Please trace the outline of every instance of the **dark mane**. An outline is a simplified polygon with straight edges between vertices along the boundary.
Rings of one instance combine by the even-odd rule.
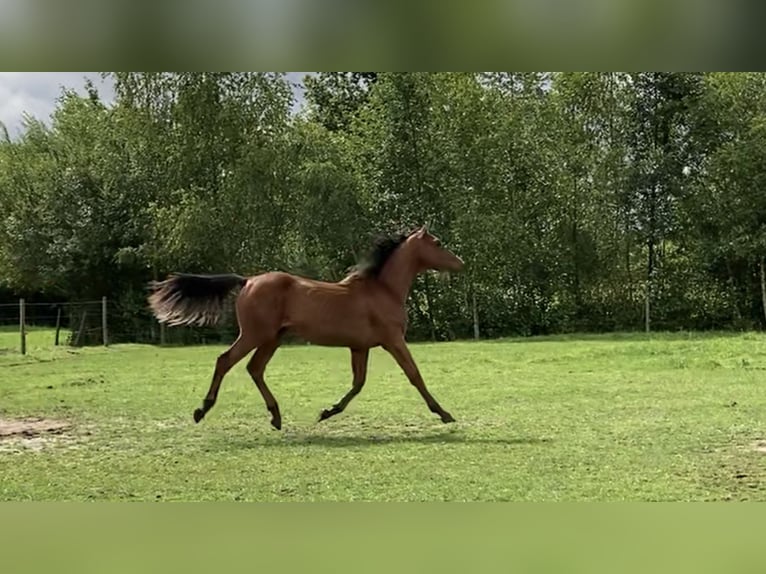
[[[375,240],[371,249],[367,256],[351,269],[352,274],[361,277],[378,277],[383,267],[388,260],[398,248],[408,237],[409,233],[401,233],[391,236],[381,237]]]

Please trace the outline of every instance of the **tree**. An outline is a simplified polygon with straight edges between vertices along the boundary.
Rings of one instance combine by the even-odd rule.
[[[687,161],[689,130],[689,113],[694,101],[700,95],[701,79],[699,75],[680,73],[641,73],[632,75],[631,121],[629,143],[630,171],[625,205],[631,214],[635,230],[642,237],[646,247],[645,327],[648,332],[650,328],[650,306],[654,293],[658,260],[658,249],[676,227],[676,207],[683,191],[683,170]]]
[[[735,319],[742,322],[741,315],[766,318],[766,271],[764,261],[766,254],[766,203],[762,191],[766,182],[766,172],[763,167],[766,155],[766,75],[759,73],[715,73],[706,78],[706,96],[701,106],[695,133],[697,144],[705,153],[705,161],[696,167],[694,180],[698,191],[696,200],[688,205],[690,216],[689,226],[700,246],[700,260],[708,266],[714,276],[720,276],[727,287],[729,297],[721,296],[720,306],[733,308]],[[726,302],[732,296],[741,300],[733,303]]]
[[[145,310],[145,283],[172,271],[253,273],[281,269],[330,280],[339,279],[368,246],[374,232],[388,233],[426,224],[466,261],[465,273],[445,281],[418,279],[411,293],[411,337],[435,339],[635,328],[644,316],[645,328],[747,327],[766,324],[766,208],[762,196],[766,142],[766,76],[759,73],[321,73],[306,79],[308,112],[292,115],[292,93],[283,75],[262,73],[115,73],[117,102],[106,107],[91,84],[83,97],[64,91],[49,126],[28,117],[21,138],[0,140],[0,288],[5,297],[25,294],[74,300],[108,295],[118,306],[120,319],[137,334],[152,324]],[[229,322],[216,336],[230,336],[234,327]]]
[[[378,78],[378,72],[321,72],[313,75],[307,75],[304,79],[307,100],[310,113],[310,118],[331,132],[348,130],[355,116],[367,101],[371,87],[375,84]]]

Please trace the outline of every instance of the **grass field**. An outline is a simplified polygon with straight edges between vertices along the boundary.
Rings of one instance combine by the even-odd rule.
[[[264,404],[241,362],[225,379],[217,405],[198,426],[190,418],[207,389],[214,362],[222,347],[162,348],[132,345],[76,350],[52,347],[50,333],[31,332],[28,356],[0,350],[0,418],[46,417],[72,425],[60,434],[0,437],[0,500],[451,500],[533,500],[766,500],[766,337],[759,334],[677,334],[596,336],[412,345],[412,351],[433,394],[459,421],[446,426],[431,414],[390,357],[378,349],[372,352],[367,386],[342,415],[316,424],[317,413],[336,402],[351,384],[349,351],[305,346],[282,347],[265,375],[283,410],[283,431],[272,430]],[[0,349],[17,345],[16,333],[0,333]]]

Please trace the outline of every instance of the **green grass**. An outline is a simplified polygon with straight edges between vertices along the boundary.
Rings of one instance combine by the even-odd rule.
[[[226,377],[216,406],[198,426],[190,418],[207,390],[215,358],[224,347],[160,348],[132,345],[76,350],[54,347],[43,333],[25,358],[15,352],[0,352],[0,418],[43,416],[71,421],[70,432],[40,441],[0,438],[0,499],[7,500],[471,500],[766,500],[766,454],[753,447],[766,441],[766,347],[763,335],[681,334],[593,336],[415,345],[410,346],[432,393],[459,421],[445,426],[431,414],[387,353],[372,351],[367,386],[343,414],[317,425],[319,411],[335,403],[351,384],[349,351],[297,345],[280,349],[266,372],[267,382],[283,408],[283,431],[273,431],[261,397],[241,363]]]
[[[71,355],[77,351],[66,345],[69,332],[62,329],[60,333],[60,346],[55,346],[55,329],[31,326],[27,327],[26,340],[27,354],[20,355],[20,337],[18,325],[1,325],[0,330],[0,369],[8,366],[14,366],[20,364],[29,364],[49,361]],[[0,370],[0,382],[4,371]],[[2,408],[0,403],[0,413]]]

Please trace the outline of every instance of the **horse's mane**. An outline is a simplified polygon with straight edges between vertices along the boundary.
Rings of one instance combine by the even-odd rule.
[[[351,272],[349,276],[354,276],[364,278],[374,278],[378,277],[385,264],[393,254],[404,242],[410,233],[398,233],[394,235],[378,237],[373,243],[371,250],[361,261],[351,268]]]

